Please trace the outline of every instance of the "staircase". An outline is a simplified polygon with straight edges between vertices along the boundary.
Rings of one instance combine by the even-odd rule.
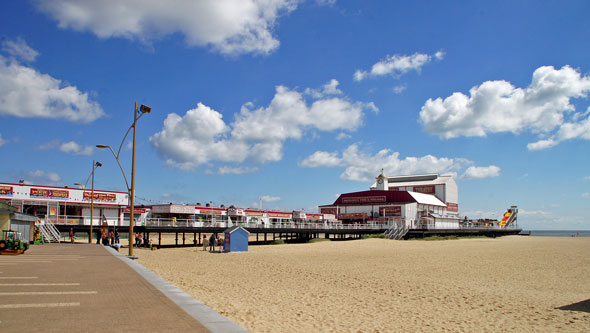
[[[43,236],[45,242],[48,243],[60,243],[60,233],[58,229],[53,224],[49,223],[44,223],[46,224],[39,224],[38,226],[40,231]]]
[[[406,225],[405,221],[395,221],[392,225],[384,234],[386,238],[390,239],[399,240],[401,239],[408,233],[409,229]]]

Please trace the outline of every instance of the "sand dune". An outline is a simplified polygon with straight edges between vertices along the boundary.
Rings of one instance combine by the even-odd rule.
[[[140,263],[192,295],[218,312],[253,332],[333,332],[460,331],[590,331],[590,313],[582,311],[566,311],[558,308],[590,299],[590,238],[567,238],[511,236],[493,239],[484,238],[437,241],[394,241],[378,239],[286,245],[251,246],[249,252],[222,254],[204,252],[199,248],[163,249],[156,251],[137,249]]]

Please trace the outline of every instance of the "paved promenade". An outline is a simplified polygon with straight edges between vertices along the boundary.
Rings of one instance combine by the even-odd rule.
[[[126,249],[122,249],[120,255],[110,248],[92,244],[48,244],[32,246],[23,256],[0,256],[0,332],[52,331],[91,332],[99,331],[134,332],[245,332],[245,330],[231,322],[137,263],[125,257]]]

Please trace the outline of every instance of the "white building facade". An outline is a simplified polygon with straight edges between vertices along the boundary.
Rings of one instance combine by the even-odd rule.
[[[429,228],[433,227],[445,229],[452,229],[459,228],[460,220],[458,210],[458,190],[457,185],[451,176],[440,176],[435,174],[388,177],[382,174],[376,178],[376,182],[372,185],[369,191],[347,193],[341,194],[337,200],[331,205],[318,206],[321,214],[333,214],[344,223],[383,223],[393,221],[403,221],[410,228]]]
[[[94,196],[92,200],[92,191],[88,189],[22,184],[0,183],[0,200],[18,209],[20,212],[36,216],[40,222],[45,222],[61,224],[73,224],[90,225],[91,209],[91,200],[93,204],[93,224],[123,225],[123,221],[125,217],[125,209],[128,205],[129,197],[127,193],[110,191],[94,190]]]

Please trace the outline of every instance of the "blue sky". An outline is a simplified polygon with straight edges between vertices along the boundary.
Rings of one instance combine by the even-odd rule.
[[[3,1],[0,5],[0,149],[4,162],[0,166],[0,181],[67,186],[86,181],[94,158],[104,165],[96,171],[96,189],[125,190],[124,180],[110,152],[94,148],[97,143],[118,147],[133,118],[133,102],[150,106],[153,111],[140,119],[137,132],[136,191],[140,203],[205,203],[257,207],[261,197],[264,208],[315,211],[318,205],[333,203],[339,193],[366,190],[383,167],[388,176],[430,172],[454,175],[459,187],[459,209],[464,216],[497,218],[509,205],[519,205],[521,226],[530,229],[590,229],[590,140],[590,56],[590,21],[586,20],[590,5],[585,1],[499,1],[495,2],[421,1],[410,4],[396,1],[155,1],[102,1],[39,0],[33,1]],[[127,141],[121,153],[121,162],[130,178],[131,152]]]

